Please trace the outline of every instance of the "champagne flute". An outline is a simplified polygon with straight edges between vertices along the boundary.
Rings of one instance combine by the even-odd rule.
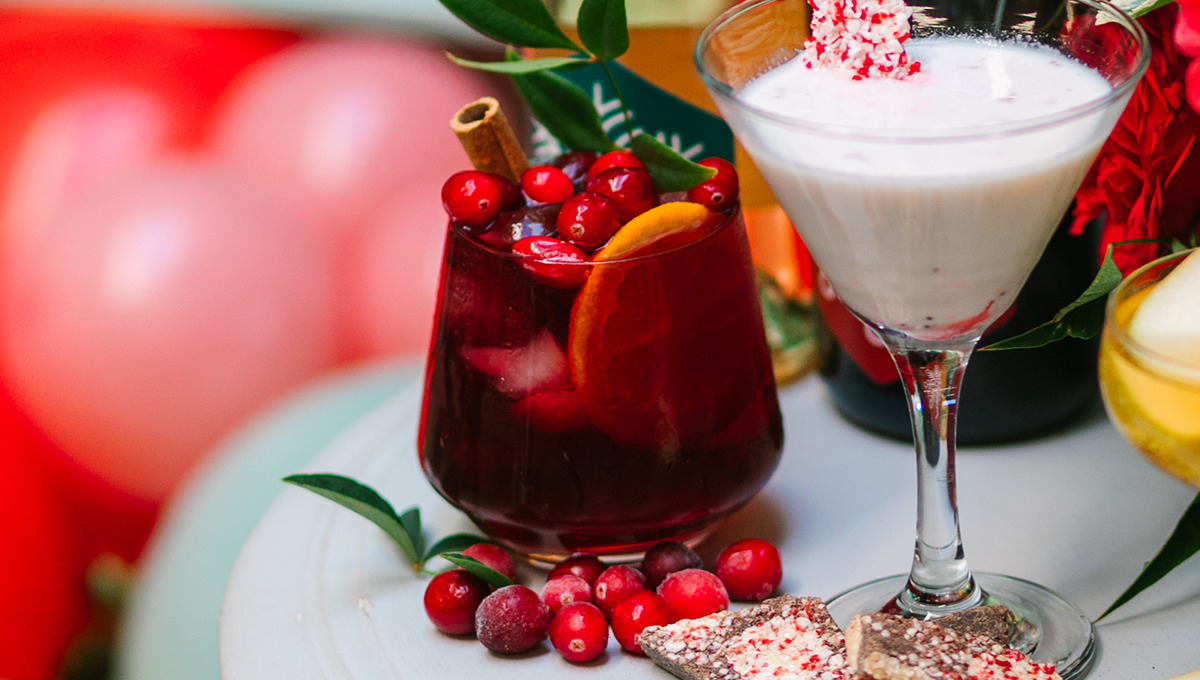
[[[1016,616],[1013,644],[1039,662],[1056,664],[1065,679],[1086,675],[1094,655],[1094,633],[1089,619],[1064,598],[1037,584],[1007,576],[973,573],[965,558],[958,522],[954,458],[957,403],[964,368],[982,332],[1005,312],[1028,275],[1147,66],[1150,53],[1143,30],[1127,16],[1104,0],[977,0],[930,0],[914,7],[909,57],[924,61],[921,72],[906,82],[826,81],[818,85],[798,85],[800,58],[810,16],[804,0],[754,0],[736,5],[708,26],[696,48],[696,64],[719,109],[764,174],[822,271],[846,306],[879,335],[895,360],[909,399],[918,473],[917,533],[911,572],[855,587],[829,601],[830,612],[843,625],[856,613],[889,609],[920,618],[933,618],[998,600]],[[956,74],[971,61],[949,48],[990,53],[974,61],[976,69]],[[1040,59],[1023,81],[1016,63],[1026,57]],[[908,87],[921,88],[915,101],[890,98]],[[966,96],[951,92],[966,84]],[[968,87],[982,81],[982,92]]]

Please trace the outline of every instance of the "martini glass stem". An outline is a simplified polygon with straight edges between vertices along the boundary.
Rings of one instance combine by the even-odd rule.
[[[964,554],[960,533],[955,480],[955,433],[959,395],[964,371],[975,343],[973,339],[952,347],[929,347],[900,335],[885,333],[885,340],[898,367],[907,396],[914,435],[918,479],[916,541],[907,589],[897,597],[897,604],[904,613],[925,618],[971,607],[982,602],[983,594],[976,586]]]

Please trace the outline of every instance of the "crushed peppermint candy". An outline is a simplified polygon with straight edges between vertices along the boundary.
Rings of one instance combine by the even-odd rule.
[[[910,62],[904,46],[910,35],[910,20],[912,12],[903,0],[808,0],[812,9],[811,36],[805,43],[805,49],[801,57],[808,68],[834,69],[847,75],[852,79],[875,78],[903,79],[920,71],[920,62]]]

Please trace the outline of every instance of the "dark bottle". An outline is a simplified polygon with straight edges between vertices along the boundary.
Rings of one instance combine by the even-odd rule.
[[[1096,357],[1098,338],[1091,340],[1067,339],[1036,349],[974,352],[964,377],[958,421],[958,443],[966,445],[1016,442],[1044,434],[1076,417],[1097,399]],[[887,351],[854,335],[848,312],[835,300],[829,300],[822,290],[822,310],[827,318],[821,329],[821,355],[819,372],[838,411],[847,419],[869,430],[909,441],[912,435],[904,393]],[[1090,225],[1083,235],[1071,235],[1065,225],[1056,232],[1010,311],[982,338],[981,346],[1024,332],[1051,319],[1057,311],[1079,297],[1098,270],[1097,251],[1099,225]]]

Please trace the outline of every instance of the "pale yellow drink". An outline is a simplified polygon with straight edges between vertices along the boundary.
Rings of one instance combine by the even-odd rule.
[[[1112,294],[1101,345],[1099,370],[1104,401],[1113,422],[1140,453],[1162,470],[1193,487],[1200,488],[1200,358],[1155,347],[1154,336],[1139,338],[1137,333],[1130,333],[1131,324],[1147,299],[1183,258],[1176,256],[1155,263],[1132,275]],[[1200,306],[1185,305],[1168,311],[1176,325],[1190,315],[1200,315]],[[1196,348],[1200,348],[1200,337],[1195,337]]]

